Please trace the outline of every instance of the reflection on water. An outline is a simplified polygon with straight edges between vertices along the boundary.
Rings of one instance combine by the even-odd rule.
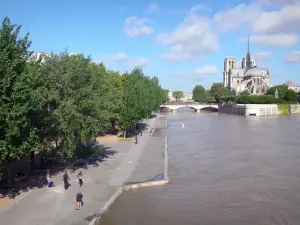
[[[209,113],[195,113],[184,111],[180,113],[168,113],[168,129],[170,162],[169,163],[169,175],[171,182],[168,186],[141,189],[122,194],[102,220],[100,225],[134,225],[143,224],[180,225],[184,224],[225,225],[300,225],[300,116],[258,117],[247,117]],[[180,127],[181,122],[185,124],[184,128]]]

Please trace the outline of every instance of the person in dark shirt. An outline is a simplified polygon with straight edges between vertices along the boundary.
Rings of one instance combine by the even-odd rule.
[[[65,189],[66,191],[69,187],[70,186],[71,186],[69,182],[70,180],[69,176],[68,175],[66,170],[64,175],[63,176],[63,180]]]
[[[76,196],[76,205],[77,205],[76,209],[80,209],[83,205],[83,196],[81,192],[79,192]]]

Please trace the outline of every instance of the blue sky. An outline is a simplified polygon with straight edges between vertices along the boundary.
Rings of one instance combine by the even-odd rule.
[[[234,56],[239,60],[246,55],[247,47],[246,39],[250,34],[251,46],[251,53],[256,59],[259,67],[268,67],[271,75],[271,81],[273,85],[279,84],[289,80],[300,84],[300,46],[299,42],[300,26],[300,0],[259,0],[249,1],[233,0],[225,2],[219,0],[201,1],[188,0],[182,1],[162,0],[158,2],[152,1],[89,0],[85,1],[73,0],[54,0],[48,1],[32,0],[28,1],[20,0],[1,0],[0,15],[2,20],[6,15],[11,18],[12,23],[23,24],[22,35],[29,31],[32,42],[32,50],[39,52],[60,52],[67,48],[70,53],[83,53],[87,55],[91,55],[94,61],[103,61],[109,68],[122,71],[130,70],[135,66],[141,66],[147,75],[159,77],[162,86],[174,90],[182,90],[189,93],[196,84],[201,84],[207,88],[214,82],[223,82],[223,64],[225,56]]]

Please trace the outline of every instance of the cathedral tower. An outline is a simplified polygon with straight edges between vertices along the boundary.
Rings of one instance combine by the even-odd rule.
[[[236,67],[236,59],[233,57],[226,57],[224,61],[224,65],[223,80],[224,87],[230,88],[230,71],[231,69],[235,69]]]

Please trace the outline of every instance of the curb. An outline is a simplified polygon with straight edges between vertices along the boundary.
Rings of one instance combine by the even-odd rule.
[[[102,208],[100,212],[100,215],[93,218],[93,220],[88,224],[90,225],[94,225],[98,224],[101,218],[101,217],[109,208],[117,198],[123,191],[123,188],[121,187],[119,187],[116,191],[110,198]]]
[[[94,217],[93,220],[87,225],[97,225],[99,222],[102,216],[109,208],[115,201],[119,195],[120,196],[124,191],[127,191],[143,187],[148,187],[159,186],[164,185],[169,183],[168,170],[168,138],[166,135],[165,139],[164,156],[165,156],[164,161],[164,178],[163,180],[155,181],[150,181],[136,184],[126,185],[118,188],[116,191],[110,198],[102,208],[98,216]]]
[[[164,179],[168,181],[169,183],[168,168],[169,157],[168,154],[168,136],[166,136],[165,139],[164,155]]]
[[[146,182],[135,184],[127,185],[122,187],[124,191],[128,191],[130,190],[139,188],[144,187],[145,187],[159,186],[167,184],[170,182],[168,180],[164,179],[165,180],[153,181]]]

